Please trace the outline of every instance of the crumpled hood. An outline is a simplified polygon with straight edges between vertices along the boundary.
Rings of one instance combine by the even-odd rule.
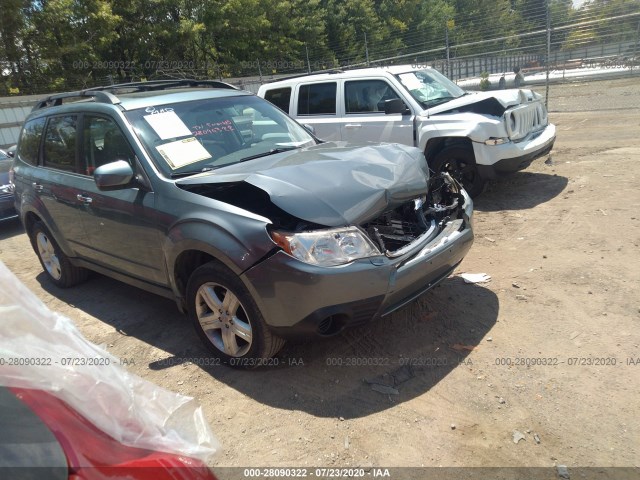
[[[426,193],[428,186],[428,171],[423,153],[417,148],[394,144],[384,144],[348,145],[344,142],[328,142],[307,148],[280,153],[178,180],[176,184],[184,187],[218,183],[223,184],[245,182],[261,189],[267,193],[274,204],[289,214],[304,220],[331,227],[363,223],[377,217],[381,213]]]
[[[471,92],[458,98],[432,108],[428,109],[428,114],[436,114],[458,109],[458,108],[482,102],[487,100],[494,99],[506,110],[507,108],[527,102],[538,100],[541,96],[527,89],[511,89],[507,90],[501,90],[482,92]]]

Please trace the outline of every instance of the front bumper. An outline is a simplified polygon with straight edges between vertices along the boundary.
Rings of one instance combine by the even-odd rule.
[[[385,316],[404,305],[445,279],[462,260],[473,244],[473,232],[468,218],[450,221],[440,234],[432,240],[416,245],[411,252],[395,259],[382,256],[358,260],[343,266],[326,268],[310,265],[299,261],[280,251],[244,273],[242,278],[259,307],[266,322],[276,334],[286,338],[296,338],[337,333],[344,328],[363,324],[375,318]]]
[[[539,132],[531,138],[516,142],[509,142],[499,145],[488,145],[474,141],[473,145],[476,162],[480,175],[484,178],[494,178],[502,174],[514,172],[528,167],[533,160],[547,154],[552,150],[556,137],[556,127],[552,124],[548,124],[545,129]]]

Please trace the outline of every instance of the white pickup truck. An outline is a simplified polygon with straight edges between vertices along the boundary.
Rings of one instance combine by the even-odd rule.
[[[548,122],[547,111],[540,95],[530,90],[519,89],[485,92],[466,92],[433,68],[406,65],[332,72],[293,77],[262,85],[257,94],[270,101],[305,125],[311,126],[319,138],[326,140],[340,140],[356,143],[372,141],[398,143],[419,147],[424,153],[432,171],[448,171],[462,182],[466,190],[474,197],[482,192],[487,179],[526,168],[533,160],[549,153],[553,147],[556,135],[554,125]]]

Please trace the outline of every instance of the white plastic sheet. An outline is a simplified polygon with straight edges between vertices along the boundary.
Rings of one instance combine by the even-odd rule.
[[[97,427],[124,445],[188,456],[207,462],[220,447],[204,416],[201,408],[194,399],[171,392],[128,372],[115,357],[83,337],[70,319],[51,311],[0,262],[0,385],[45,390],[63,400]],[[70,358],[89,360],[95,365],[71,365]]]
[[[458,275],[463,279],[465,283],[471,284],[480,283],[486,283],[491,280],[491,276],[486,273],[462,273]]]

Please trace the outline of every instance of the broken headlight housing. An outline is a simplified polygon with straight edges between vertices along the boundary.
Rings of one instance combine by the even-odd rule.
[[[380,255],[379,250],[361,230],[354,226],[294,233],[271,231],[271,238],[286,252],[295,258],[309,264],[327,267],[345,264],[357,259]]]

